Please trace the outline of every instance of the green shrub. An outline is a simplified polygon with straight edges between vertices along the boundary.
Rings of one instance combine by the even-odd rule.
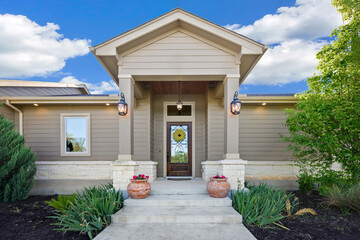
[[[342,188],[346,188],[350,187],[350,182],[345,178],[341,172],[338,172],[334,170],[329,170],[327,171],[322,173],[322,175],[316,179],[319,185],[318,188],[319,194],[323,196],[327,195],[328,188],[329,189],[330,189],[334,186],[338,186]]]
[[[71,203],[75,202],[76,197],[77,199],[77,194],[73,193],[75,194],[69,195],[58,195],[56,200],[54,198],[49,201],[46,201],[46,203],[50,206],[54,208],[60,212],[62,212],[68,209]]]
[[[25,142],[24,137],[14,130],[14,124],[6,119],[5,117],[0,114],[0,202],[12,202],[26,199],[34,183],[34,176],[36,172],[36,167],[35,162],[36,158],[29,147],[25,146]]]
[[[298,174],[298,178],[297,182],[299,185],[299,190],[303,193],[307,194],[308,195],[314,190],[315,186],[315,178],[308,174],[308,172],[304,172],[299,175]]]
[[[74,200],[74,202],[70,202],[69,208],[66,209],[60,213],[58,213],[53,217],[59,221],[55,225],[59,226],[58,230],[65,232],[70,231],[78,231],[83,234],[85,231],[92,240],[94,234],[96,234],[111,224],[111,215],[120,210],[123,206],[124,200],[122,191],[116,191],[111,184],[105,186],[85,188],[82,193],[78,193],[78,195]]]
[[[283,214],[287,209],[287,201],[288,203],[288,211],[287,215],[291,215],[297,209],[298,205],[298,199],[291,193],[286,193],[286,191],[277,189],[261,182],[258,186],[250,186],[248,192],[240,190],[232,193],[232,197],[233,205],[234,209],[240,213],[243,217],[244,223],[248,224],[255,224],[261,227],[265,225],[275,223],[285,217]]]
[[[353,185],[349,187],[341,187],[337,185],[334,185],[326,190],[326,197],[329,205],[335,206],[339,208],[344,212],[347,213],[351,211],[351,210],[356,212],[360,215],[360,182],[358,183]]]

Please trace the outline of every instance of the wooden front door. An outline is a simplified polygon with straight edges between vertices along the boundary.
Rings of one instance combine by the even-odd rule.
[[[192,124],[188,122],[168,122],[167,125],[167,176],[192,176]]]

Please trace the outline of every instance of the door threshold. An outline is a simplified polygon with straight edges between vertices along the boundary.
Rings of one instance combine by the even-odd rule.
[[[164,179],[169,180],[193,180],[193,177],[191,176],[168,176]]]

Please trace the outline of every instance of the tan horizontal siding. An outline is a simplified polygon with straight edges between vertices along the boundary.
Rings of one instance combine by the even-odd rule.
[[[9,107],[4,104],[5,103],[0,101],[0,114],[1,114],[10,121],[15,123],[15,111]]]
[[[224,109],[222,105],[222,99],[213,99],[213,90],[209,90],[208,95],[207,120],[208,124],[207,145],[208,143],[207,152],[207,160],[219,160],[223,159],[224,151]]]
[[[284,110],[286,108],[292,108],[293,105],[274,106],[274,105],[261,106],[255,105],[248,105],[244,104],[239,117],[239,149],[241,158],[251,161],[274,161],[291,160],[291,152],[287,151],[287,144],[282,141],[280,135],[288,135],[288,131],[284,124],[286,117]]]
[[[211,45],[181,32],[177,32],[128,54],[123,57],[122,61],[123,63],[121,71],[124,74],[160,74],[160,75],[167,74],[173,75],[174,74],[217,74],[236,73],[237,67],[238,67],[235,63],[235,56]]]
[[[147,90],[146,97],[142,100],[138,100],[136,108],[134,110],[134,160],[143,161],[151,160],[150,151],[150,94]]]
[[[35,152],[38,161],[97,161],[116,160],[118,155],[119,145],[118,118],[117,111],[115,106],[100,106],[96,105],[90,106],[71,106],[65,105],[57,106],[49,105],[39,106],[40,107],[28,106],[23,106],[24,118],[24,134],[26,142]],[[90,141],[91,145],[91,156],[87,157],[65,156],[60,156],[60,138],[61,134],[60,117],[60,113],[90,113],[91,137]]]

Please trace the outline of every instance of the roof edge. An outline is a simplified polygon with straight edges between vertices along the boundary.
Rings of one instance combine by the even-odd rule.
[[[90,94],[90,92],[85,84],[73,84],[69,83],[51,82],[34,81],[22,80],[14,80],[4,79],[0,79],[0,87],[52,87],[56,88],[57,87],[78,88],[82,88],[88,94]]]
[[[144,23],[140,25],[130,29],[99,44],[95,45],[91,47],[91,50],[95,50],[98,48],[117,40],[124,36],[144,27],[163,18],[167,16],[175,13],[178,12],[189,15],[193,17],[206,22],[206,23],[211,25],[238,37],[244,38],[244,40],[245,40],[262,47],[266,47],[267,46],[263,44],[250,38],[219,25],[208,20],[204,18],[187,11],[181,8],[175,8],[163,14]]]

